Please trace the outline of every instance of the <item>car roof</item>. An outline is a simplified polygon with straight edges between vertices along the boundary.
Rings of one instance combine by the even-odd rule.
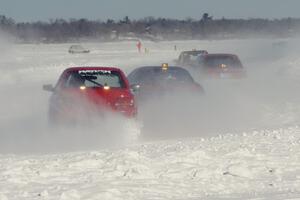
[[[151,71],[156,73],[157,72],[163,71],[161,66],[144,66],[136,68],[129,74],[140,72],[144,72],[148,71],[151,72]],[[179,71],[184,72],[190,74],[189,71],[181,67],[175,66],[169,66],[167,72],[168,70],[171,71],[169,70],[175,71]]]
[[[69,46],[71,47],[82,47],[82,45],[78,44],[74,44],[74,45]]]
[[[206,54],[205,57],[222,57],[220,56],[225,57],[223,56],[230,57],[238,57],[238,56],[234,54],[222,53],[208,53],[210,54]]]
[[[180,53],[203,53],[208,51],[206,50],[191,50],[187,51],[183,51]]]
[[[141,66],[143,67],[139,67],[134,70],[143,70],[150,69],[148,70],[153,69],[162,69],[162,66]],[[181,67],[175,66],[169,66],[168,69],[177,69],[187,71],[187,70]]]
[[[119,68],[115,67],[104,67],[100,66],[102,67],[96,66],[82,66],[80,67],[72,67],[65,69],[65,72],[75,71],[84,70],[102,70],[117,71],[122,71]]]

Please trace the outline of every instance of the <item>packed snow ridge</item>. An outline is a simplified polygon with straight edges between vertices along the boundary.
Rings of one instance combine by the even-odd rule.
[[[163,141],[150,143],[138,144],[122,149],[113,150],[109,149],[89,152],[77,152],[60,154],[38,155],[1,155],[0,160],[0,199],[60,199],[64,200],[85,199],[226,199],[255,199],[259,198],[268,199],[282,199],[300,197],[300,127],[292,127],[292,128],[269,131],[258,131],[236,135],[230,134],[205,139],[200,138],[171,141]]]

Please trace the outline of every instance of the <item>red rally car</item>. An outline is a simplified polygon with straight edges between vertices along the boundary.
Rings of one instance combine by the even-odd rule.
[[[85,119],[93,114],[100,115],[104,114],[107,112],[120,113],[130,118],[136,116],[137,110],[133,94],[132,95],[128,81],[124,73],[119,68],[105,67],[73,67],[65,70],[60,77],[55,87],[51,85],[43,85],[44,90],[53,92],[50,98],[49,113],[49,122],[59,122],[67,120],[72,120],[70,121]]]

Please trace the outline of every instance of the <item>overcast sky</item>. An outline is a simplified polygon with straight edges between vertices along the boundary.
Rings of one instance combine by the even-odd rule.
[[[39,21],[37,20],[47,21],[50,19],[62,18],[66,19],[75,18],[99,19],[104,20],[109,19],[122,19],[125,15],[132,19],[137,19],[149,16],[182,19],[189,17],[200,19],[203,13],[207,12],[215,18],[267,18],[274,19],[272,18],[295,17],[300,18],[300,0],[0,0],[0,15],[5,15],[14,19],[19,22],[28,21]]]

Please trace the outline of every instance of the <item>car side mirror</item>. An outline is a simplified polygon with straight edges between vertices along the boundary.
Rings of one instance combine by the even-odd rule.
[[[54,90],[54,88],[52,84],[45,84],[47,85],[43,85],[43,90],[53,92]]]
[[[134,84],[130,85],[130,88],[133,93],[138,92],[140,88],[140,85],[138,84]]]

